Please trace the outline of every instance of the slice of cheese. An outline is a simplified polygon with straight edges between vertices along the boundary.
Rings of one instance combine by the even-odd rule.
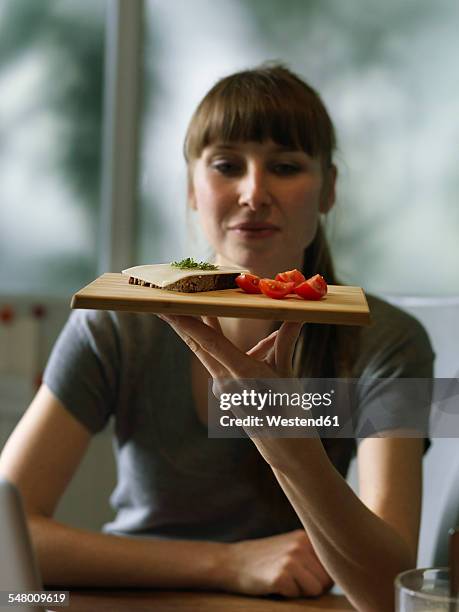
[[[226,274],[240,274],[249,272],[240,268],[221,266],[217,266],[217,270],[201,270],[196,268],[190,269],[182,269],[172,266],[168,263],[163,264],[158,264],[135,266],[122,271],[122,273],[130,277],[136,278],[152,284],[162,288],[166,287],[181,280],[189,277]]]

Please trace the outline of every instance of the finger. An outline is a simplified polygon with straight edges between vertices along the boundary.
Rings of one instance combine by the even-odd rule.
[[[283,578],[282,582],[276,590],[274,594],[279,594],[285,597],[290,598],[298,598],[303,594],[301,586],[296,581],[293,576],[287,576]]]
[[[318,596],[322,594],[324,587],[316,576],[310,571],[302,565],[298,564],[295,569],[294,578],[301,595],[306,596]]]
[[[318,581],[321,585],[322,591],[329,588],[333,583],[333,581],[320,562],[314,554],[313,556],[308,556],[308,559],[302,564],[305,569],[313,575]]]
[[[273,348],[274,344],[278,331],[279,330],[275,330],[268,336],[259,341],[259,342],[245,353],[249,356],[254,357],[257,359],[262,359],[266,357],[268,352]]]
[[[317,578],[321,584],[323,588],[329,588],[334,582],[325,569],[317,555],[309,537],[306,531],[302,529],[293,532],[301,536],[303,544],[302,549],[298,551],[297,561]]]
[[[300,334],[303,324],[302,322],[283,322],[278,332],[276,342],[274,347],[276,364],[279,372],[287,375],[291,375],[293,358],[296,343]]]

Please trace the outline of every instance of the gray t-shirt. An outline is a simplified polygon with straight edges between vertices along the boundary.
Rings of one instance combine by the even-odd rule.
[[[54,347],[44,374],[44,382],[69,411],[94,434],[101,431],[112,416],[116,420],[114,445],[118,471],[118,483],[111,497],[111,504],[117,512],[115,519],[103,527],[104,532],[129,535],[201,540],[232,541],[269,536],[301,528],[301,524],[270,469],[249,438],[209,439],[205,428],[196,415],[191,391],[190,350],[169,326],[154,315],[105,311],[78,310],[72,313]],[[407,377],[419,378],[432,376],[433,353],[427,334],[414,318],[381,300],[369,296],[373,325],[362,330],[360,351],[354,372],[355,377]],[[356,444],[352,439],[324,439],[325,449],[336,468],[345,476]],[[359,404],[360,419],[373,414],[379,409],[370,392]],[[391,397],[393,414],[403,413],[403,398]]]

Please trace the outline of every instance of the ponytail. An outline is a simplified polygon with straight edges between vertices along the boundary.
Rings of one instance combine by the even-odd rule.
[[[300,378],[323,378],[348,377],[352,375],[352,370],[358,349],[359,339],[359,327],[309,323],[304,325],[294,354],[294,376]],[[305,249],[303,263],[303,273],[307,279],[318,273],[322,275],[330,285],[339,284],[336,277],[329,247],[323,227],[319,224],[316,234],[311,244]]]

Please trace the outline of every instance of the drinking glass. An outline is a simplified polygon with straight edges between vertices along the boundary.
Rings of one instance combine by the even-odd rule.
[[[449,595],[449,572],[448,568],[430,568],[426,569],[415,569],[406,571],[398,575],[395,581],[396,612],[459,612],[459,597],[451,598]]]

